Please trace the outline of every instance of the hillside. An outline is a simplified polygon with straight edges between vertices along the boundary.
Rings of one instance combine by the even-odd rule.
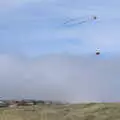
[[[53,105],[49,106],[44,105],[23,107],[15,108],[1,108],[0,111],[0,120],[120,120],[120,103],[91,103],[87,104],[75,104],[63,106],[64,105]]]

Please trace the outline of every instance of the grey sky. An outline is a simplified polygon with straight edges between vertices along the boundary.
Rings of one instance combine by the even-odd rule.
[[[119,82],[120,72],[119,74],[120,68],[120,58],[115,57],[115,58],[110,60],[101,58],[102,59],[98,59],[97,56],[92,55],[90,56],[83,56],[61,55],[53,55],[43,56],[39,58],[28,60],[30,59],[23,58],[21,59],[13,57],[6,55],[1,55],[0,60],[0,95],[6,98],[20,98],[25,97],[29,98],[44,99],[65,100],[72,101],[93,101],[113,101],[118,100],[120,99],[119,92],[120,80]]]

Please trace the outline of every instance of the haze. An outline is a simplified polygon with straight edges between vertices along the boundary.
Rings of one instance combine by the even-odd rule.
[[[120,9],[120,0],[109,1],[99,0],[98,1],[92,0],[91,1],[87,0],[65,0],[67,1],[59,0],[45,0],[41,1],[35,0],[23,0],[17,1],[13,0],[9,1],[5,0],[0,2],[0,70],[0,95],[4,98],[15,98],[19,99],[26,98],[45,99],[56,100],[66,100],[71,102],[78,101],[84,102],[89,101],[119,101],[120,97],[119,93],[120,87],[119,89],[120,84],[119,80],[120,76],[120,40],[120,33],[119,35],[120,27],[120,16],[118,13]],[[77,25],[70,27],[64,25],[65,20],[69,18],[81,17],[90,15],[94,15],[98,16],[99,20],[95,22],[87,22],[81,25]],[[98,46],[101,51],[101,55],[96,57],[95,51]]]

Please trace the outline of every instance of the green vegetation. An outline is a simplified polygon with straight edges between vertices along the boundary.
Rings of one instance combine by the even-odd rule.
[[[60,105],[40,105],[23,107],[9,108],[1,108],[0,111],[0,120],[120,120],[120,103],[90,103],[88,104],[84,104]]]

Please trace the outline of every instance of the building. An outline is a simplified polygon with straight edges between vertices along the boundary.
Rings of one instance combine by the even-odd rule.
[[[1,100],[0,101],[0,107],[8,107],[9,105],[9,104]]]

